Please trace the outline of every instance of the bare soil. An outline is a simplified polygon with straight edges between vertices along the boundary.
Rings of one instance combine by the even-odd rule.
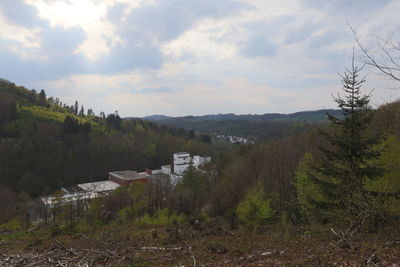
[[[74,234],[50,236],[47,231],[39,229],[17,233],[6,233],[0,234],[0,266],[275,266],[279,265],[292,266],[400,266],[400,235],[397,229],[383,233],[371,233],[360,235],[350,242],[345,244],[337,244],[328,226],[321,226],[308,228],[300,227],[270,226],[260,229],[255,234],[244,229],[240,230],[227,230],[221,227],[197,229],[193,228],[180,229],[163,227],[158,228],[130,226],[103,226],[84,234]]]

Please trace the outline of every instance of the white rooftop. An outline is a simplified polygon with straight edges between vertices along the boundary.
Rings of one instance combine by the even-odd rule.
[[[93,182],[91,183],[78,184],[77,186],[83,189],[85,191],[72,193],[67,193],[59,197],[50,196],[40,197],[44,204],[51,206],[55,204],[66,203],[73,201],[89,199],[95,198],[102,195],[102,192],[105,192],[117,189],[120,185],[114,182],[106,180],[108,181]]]
[[[112,181],[109,180],[105,181],[95,182],[80,184],[77,186],[88,192],[94,192],[92,193],[100,192],[109,191],[117,189],[120,185]]]

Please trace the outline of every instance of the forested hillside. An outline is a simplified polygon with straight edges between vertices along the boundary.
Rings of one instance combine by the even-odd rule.
[[[341,110],[319,110],[315,111],[308,111],[286,114],[273,113],[260,115],[246,115],[224,114],[197,116],[175,117],[170,117],[157,115],[145,117],[143,119],[153,121],[159,124],[164,124],[195,131],[196,133],[212,135],[214,136],[223,134],[246,137],[256,139],[261,142],[270,142],[285,137],[292,136],[315,126],[316,124],[327,123],[328,121],[326,114],[329,113],[336,116],[341,116]]]
[[[146,168],[156,168],[163,164],[170,164],[170,154],[176,151],[185,151],[210,154],[213,150],[209,145],[186,139],[187,134],[184,130],[173,127],[161,127],[154,123],[137,119],[122,121],[118,114],[95,116],[91,110],[84,112],[84,107],[77,104],[71,106],[61,103],[59,99],[47,98],[44,91],[37,92],[14,84],[5,80],[0,80],[0,203],[2,211],[11,216],[17,198],[21,198],[24,194],[30,197],[34,197],[50,193],[62,186],[91,181],[106,180],[108,171],[128,169],[142,171]],[[4,215],[2,221],[10,217]],[[3,207],[9,203],[10,207]]]

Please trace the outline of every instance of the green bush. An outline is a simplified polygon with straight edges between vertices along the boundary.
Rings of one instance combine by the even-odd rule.
[[[166,208],[162,209],[158,209],[153,216],[151,216],[147,213],[140,218],[137,222],[137,224],[144,226],[145,225],[162,226],[180,224],[184,222],[184,216],[182,215],[178,215],[175,213],[169,214],[169,210]]]
[[[14,219],[12,220],[11,220],[6,223],[0,225],[0,231],[8,230],[12,231],[16,231],[21,230],[22,227],[21,226],[19,222],[15,219]]]
[[[238,216],[245,224],[250,229],[254,230],[259,225],[266,222],[267,219],[273,216],[273,213],[270,204],[271,204],[271,200],[267,198],[264,188],[260,185],[256,185],[256,186],[250,189],[246,194],[243,200],[239,204],[236,211]]]
[[[86,233],[90,232],[93,228],[93,226],[89,224],[88,224],[86,220],[83,220],[79,222],[74,225],[74,229],[76,233]]]

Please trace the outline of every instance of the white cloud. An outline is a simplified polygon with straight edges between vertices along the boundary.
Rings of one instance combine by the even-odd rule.
[[[22,81],[29,87],[33,85],[46,90],[49,95],[58,96],[70,104],[76,100],[98,111],[112,112],[117,108],[123,116],[155,114],[182,115],[230,112],[245,113],[289,112],[335,106],[329,94],[336,92],[340,84],[337,73],[342,72],[349,63],[349,56],[355,43],[346,23],[355,27],[369,47],[375,44],[375,35],[384,36],[400,24],[400,17],[396,14],[400,7],[400,2],[386,0],[382,3],[371,0],[356,0],[351,2],[340,0],[329,2],[310,0],[241,0],[241,4],[235,1],[187,0],[114,0],[13,0],[0,5],[10,7],[8,14],[0,14],[0,65],[6,78]],[[377,88],[374,92],[376,102],[393,98],[393,91],[381,88],[393,87],[390,83],[371,75],[365,89]],[[21,10],[22,18],[16,10]]]

